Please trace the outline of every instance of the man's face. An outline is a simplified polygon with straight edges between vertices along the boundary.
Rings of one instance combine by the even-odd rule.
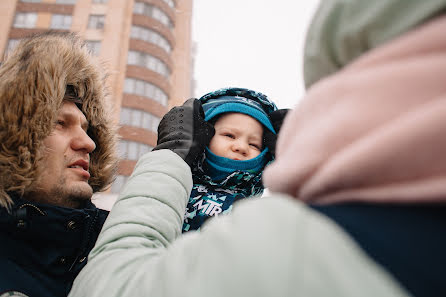
[[[215,124],[215,134],[211,140],[208,148],[215,154],[219,156],[235,160],[246,160],[251,159],[259,155],[262,149],[263,131],[263,126],[255,119],[247,115],[239,113],[227,113],[220,117]]]
[[[90,199],[93,192],[91,186],[87,183],[90,177],[89,170],[89,164],[90,160],[89,155],[95,148],[95,142],[87,135],[88,123],[85,116],[78,108],[75,103],[64,100],[62,105],[58,112],[57,121],[56,125],[51,134],[44,139],[45,153],[44,158],[40,167],[42,172],[33,185],[33,192],[26,199],[38,202],[68,207],[76,208],[81,206],[83,202]]]

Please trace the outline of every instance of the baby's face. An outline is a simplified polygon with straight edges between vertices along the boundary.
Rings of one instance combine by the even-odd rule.
[[[219,156],[235,160],[246,160],[251,159],[257,156],[261,153],[263,140],[263,126],[255,119],[247,115],[239,113],[228,113],[222,115],[215,124],[215,134],[211,140],[208,148],[215,154]]]

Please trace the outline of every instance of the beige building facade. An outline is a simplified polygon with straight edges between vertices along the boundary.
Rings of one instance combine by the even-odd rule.
[[[111,193],[118,193],[141,155],[149,151],[156,145],[157,127],[161,118],[172,106],[179,105],[193,95],[193,47],[191,33],[192,5],[193,0],[0,0],[0,57],[4,57],[23,37],[48,30],[77,32],[84,38],[92,53],[102,61],[110,74],[107,82],[110,94],[115,105],[116,120],[120,123],[120,135],[119,152],[121,159],[117,179],[110,189]]]

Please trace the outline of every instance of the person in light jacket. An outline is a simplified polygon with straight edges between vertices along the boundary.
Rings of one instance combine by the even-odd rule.
[[[444,135],[446,124],[446,46],[444,34],[446,26],[446,0],[410,1],[405,0],[367,1],[326,0],[321,2],[307,35],[304,70],[307,92],[302,101],[286,117],[277,141],[276,161],[266,168],[264,175],[265,184],[272,192],[270,197],[243,201],[235,205],[230,215],[211,220],[197,233],[190,233],[180,236],[184,210],[192,182],[188,167],[177,154],[185,150],[159,150],[145,155],[140,161],[106,223],[87,265],[75,281],[71,296],[309,296],[446,296],[446,286],[444,282],[446,211],[446,139]],[[137,214],[130,216],[129,211],[137,208]]]

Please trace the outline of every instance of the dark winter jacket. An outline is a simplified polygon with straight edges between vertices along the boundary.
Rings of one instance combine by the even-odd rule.
[[[82,209],[75,209],[32,203],[17,199],[10,213],[0,207],[0,296],[5,293],[18,292],[31,297],[46,296],[67,296],[75,278],[86,263],[88,254],[95,244],[98,235],[109,212],[97,208],[90,202]]]
[[[443,233],[446,228],[446,205],[396,205],[379,205],[354,203],[320,206],[312,206],[313,209],[323,214],[335,222],[356,241],[370,257],[386,269],[411,293],[415,296],[446,296],[446,288],[444,284],[444,266],[446,262],[446,238]]]

